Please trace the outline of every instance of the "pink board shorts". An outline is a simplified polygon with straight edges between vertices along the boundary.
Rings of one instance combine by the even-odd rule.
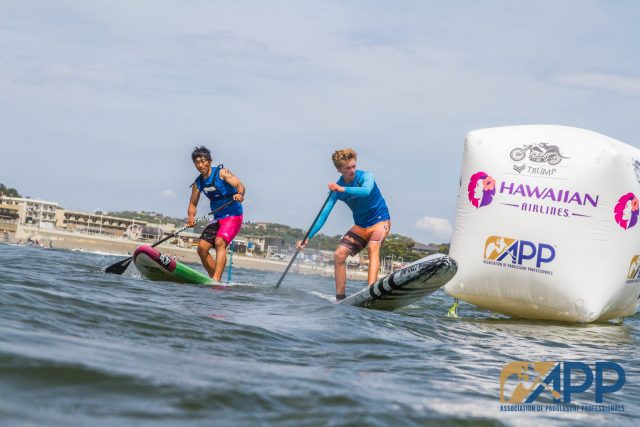
[[[243,215],[239,215],[235,216],[231,216],[223,218],[209,224],[203,231],[200,237],[202,239],[213,245],[215,244],[215,238],[218,237],[223,238],[228,245],[233,240],[238,233],[241,227],[243,219]]]

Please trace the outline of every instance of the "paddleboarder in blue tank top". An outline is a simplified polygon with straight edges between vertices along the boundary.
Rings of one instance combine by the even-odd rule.
[[[375,181],[372,173],[356,169],[357,153],[349,148],[334,152],[332,158],[335,168],[342,174],[338,181],[327,185],[332,193],[310,233],[306,241],[297,243],[298,248],[304,248],[310,239],[321,229],[338,199],[345,202],[352,211],[355,224],[342,238],[338,247],[334,253],[334,258],[336,289],[336,299],[340,300],[346,298],[346,259],[349,255],[354,256],[367,246],[369,258],[368,281],[370,285],[377,281],[380,265],[380,247],[388,235],[391,227],[390,216],[386,203]]]
[[[194,149],[192,153],[192,159],[195,167],[200,173],[192,185],[192,191],[188,208],[188,226],[194,226],[198,202],[202,192],[210,201],[210,210],[213,211],[231,200],[236,201],[215,214],[213,220],[202,232],[197,251],[203,265],[209,275],[216,281],[220,281],[226,262],[226,247],[234,238],[241,228],[243,216],[242,202],[244,201],[245,188],[238,178],[222,165],[213,168],[211,155],[208,149],[202,146]],[[215,262],[209,251],[215,246],[216,255]]]

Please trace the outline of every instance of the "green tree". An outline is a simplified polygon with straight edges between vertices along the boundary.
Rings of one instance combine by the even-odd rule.
[[[22,197],[15,188],[6,187],[4,184],[0,183],[0,194],[10,197]]]

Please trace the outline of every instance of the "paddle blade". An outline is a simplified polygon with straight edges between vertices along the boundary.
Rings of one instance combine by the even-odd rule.
[[[107,273],[116,274],[120,275],[120,274],[124,273],[129,265],[133,259],[133,257],[130,257],[126,259],[118,262],[112,265],[111,265],[104,270],[106,274]]]

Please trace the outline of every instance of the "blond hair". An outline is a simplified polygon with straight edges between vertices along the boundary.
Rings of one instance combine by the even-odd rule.
[[[338,150],[334,152],[332,156],[332,160],[336,168],[340,169],[343,163],[347,162],[351,160],[357,160],[357,154],[354,150],[350,148],[345,148],[347,149]]]

